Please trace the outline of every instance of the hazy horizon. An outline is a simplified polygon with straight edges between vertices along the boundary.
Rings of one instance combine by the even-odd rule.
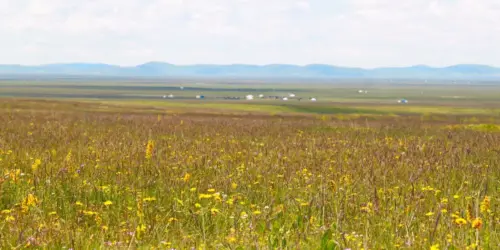
[[[374,69],[385,68],[401,68],[422,67],[439,68],[443,68],[457,66],[461,65],[478,66],[486,66],[496,68],[500,68],[500,67],[496,65],[492,65],[476,63],[463,63],[438,66],[423,64],[414,64],[406,65],[390,66],[368,67],[351,66],[339,65],[335,64],[313,63],[302,64],[280,63],[257,64],[241,63],[223,63],[219,64],[215,63],[203,63],[181,64],[177,64],[166,61],[148,61],[144,62],[134,65],[125,65],[88,61],[90,62],[74,61],[70,61],[66,62],[54,62],[38,64],[18,64],[0,63],[2,66],[10,65],[28,67],[33,67],[53,65],[96,65],[103,65],[116,66],[126,68],[136,67],[151,63],[171,64],[177,66],[200,66],[204,65],[215,66],[230,66],[237,65],[258,66],[262,67],[266,66],[279,65],[289,65],[293,66],[304,67],[314,65],[325,65],[344,68],[356,68],[368,70]]]

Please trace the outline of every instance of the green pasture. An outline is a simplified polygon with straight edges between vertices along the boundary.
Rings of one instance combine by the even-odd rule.
[[[484,83],[454,85],[437,82],[430,84],[424,84],[412,81],[389,83],[382,81],[354,80],[339,80],[329,83],[307,82],[289,82],[237,81],[224,80],[219,82],[212,80],[205,82],[198,80],[189,81],[185,79],[164,81],[156,80],[88,80],[84,79],[60,80],[4,80],[0,81],[0,98],[6,98],[56,100],[67,100],[97,104],[98,110],[109,108],[134,107],[144,111],[207,112],[241,112],[271,114],[311,114],[324,115],[347,114],[384,115],[447,114],[500,116],[500,84]],[[269,99],[261,99],[249,101],[243,100],[246,95],[285,96],[292,93],[303,100],[292,99],[288,101]],[[396,101],[403,98],[409,100],[409,104],[400,104]],[[242,100],[223,100],[223,97],[240,97]],[[162,97],[173,93],[175,99],[163,99]],[[204,95],[206,99],[196,100],[195,95]],[[309,101],[310,96],[319,100],[314,103]]]

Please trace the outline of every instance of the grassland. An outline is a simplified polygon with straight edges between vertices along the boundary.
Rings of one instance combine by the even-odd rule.
[[[450,103],[446,100],[421,99],[419,104],[401,106],[374,102],[376,95],[366,100],[352,98],[349,102],[290,103],[262,102],[181,101],[104,99],[100,100],[58,98],[53,100],[6,98],[0,101],[0,248],[99,249],[412,249],[498,249],[500,245],[499,193],[500,189],[500,120],[494,98],[497,92],[491,91],[480,95],[469,95],[472,104]]]

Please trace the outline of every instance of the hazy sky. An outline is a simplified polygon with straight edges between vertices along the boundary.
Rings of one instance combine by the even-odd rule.
[[[500,66],[500,0],[0,0],[0,64],[38,64],[60,62],[98,62],[122,65],[133,65],[151,61],[163,61],[177,64],[214,63],[224,64],[235,63],[265,64],[274,63],[309,64],[314,63],[324,63],[345,66],[373,67],[380,66],[402,66],[420,64],[439,66],[462,63],[474,63]]]

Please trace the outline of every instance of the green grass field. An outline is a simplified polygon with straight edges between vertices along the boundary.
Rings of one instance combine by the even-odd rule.
[[[500,122],[499,87],[491,85],[451,87],[444,85],[425,87],[413,84],[392,85],[357,83],[325,85],[270,84],[264,94],[277,92],[319,97],[319,102],[289,100],[221,101],[212,97],[253,93],[250,84],[209,83],[200,89],[190,89],[187,82],[183,91],[169,91],[178,83],[108,82],[26,82],[0,81],[0,241],[0,249],[362,249],[500,249]],[[179,99],[165,100],[160,97],[166,94],[193,96],[200,93],[208,96],[206,100]],[[407,98],[411,103],[397,104],[398,98]],[[368,94],[356,93],[360,89],[368,89]]]
[[[437,82],[433,84],[424,84],[412,82],[395,83],[362,81],[355,82],[339,80],[330,84],[320,83],[267,83],[257,82],[253,85],[247,82],[227,82],[221,83],[210,81],[206,83],[200,82],[190,82],[186,80],[159,82],[142,80],[137,82],[120,80],[92,81],[77,80],[12,81],[2,80],[0,84],[0,97],[11,98],[87,101],[119,106],[128,105],[150,107],[155,109],[188,110],[192,112],[210,110],[220,112],[252,112],[278,114],[290,113],[297,114],[432,114],[498,115],[500,104],[500,84],[484,83],[454,85]],[[224,101],[220,97],[243,97],[247,95],[284,96],[293,93],[303,101],[292,99],[286,102],[278,100],[255,100],[251,101],[239,100]],[[409,104],[403,105],[396,103],[401,98],[409,99]],[[206,95],[206,100],[196,100],[195,95]],[[318,99],[318,103],[312,103],[307,100],[312,96]],[[173,93],[175,99],[163,99],[162,97]],[[360,94],[357,90],[365,90],[368,92]]]

